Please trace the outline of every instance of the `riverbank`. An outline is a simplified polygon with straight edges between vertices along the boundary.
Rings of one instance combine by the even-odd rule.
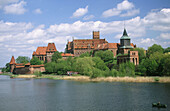
[[[78,81],[97,82],[138,82],[140,83],[145,82],[143,83],[152,82],[150,83],[154,82],[165,83],[170,83],[170,77],[139,77],[141,76],[135,77],[99,77],[91,79],[90,77],[86,76],[68,76],[64,75],[66,76],[54,75],[43,75],[38,77],[35,75],[9,75],[13,78],[45,78],[57,80],[71,80]]]

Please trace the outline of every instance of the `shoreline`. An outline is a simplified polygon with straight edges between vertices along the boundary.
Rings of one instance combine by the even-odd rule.
[[[91,79],[90,77],[86,76],[69,76],[63,75],[65,76],[59,75],[43,75],[38,77],[35,75],[8,75],[12,78],[34,78],[39,79],[44,78],[56,80],[71,80],[75,81],[90,82],[129,82],[144,83],[151,83],[155,82],[160,83],[170,83],[170,77],[143,77],[139,76],[135,77],[126,77],[128,76],[122,77],[99,77]]]

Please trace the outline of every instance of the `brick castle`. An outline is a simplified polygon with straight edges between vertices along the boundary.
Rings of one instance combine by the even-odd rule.
[[[108,43],[108,41],[104,39],[100,39],[100,32],[98,31],[93,31],[93,38],[91,39],[73,39],[73,41],[68,41],[68,43],[66,45],[66,53],[63,53],[61,54],[64,59],[68,59],[66,58],[70,56],[73,57],[77,57],[86,52],[91,52],[92,50],[94,54],[95,51],[102,50],[110,50],[113,54],[115,58],[117,55],[117,64],[118,64],[129,61],[137,65],[139,64],[139,60],[138,51],[130,51],[130,49],[136,48],[136,44],[135,46],[132,42],[131,44],[131,39],[128,35],[126,31],[126,29],[125,28],[122,36],[120,39],[120,43]],[[12,57],[10,62],[11,72],[14,73],[21,73],[19,74],[34,73],[35,71],[39,71],[41,72],[45,71],[44,65],[30,65],[30,63],[25,64],[19,64],[15,63],[15,60],[13,56]],[[37,48],[36,51],[33,52],[32,57],[36,57],[40,59],[38,60],[49,62],[51,62],[52,55],[57,51],[56,47],[54,43],[48,43],[48,46],[40,47]]]

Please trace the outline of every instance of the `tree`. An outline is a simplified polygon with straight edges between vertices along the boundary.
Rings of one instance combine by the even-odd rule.
[[[76,71],[83,75],[85,75],[89,76],[93,74],[93,72],[92,71],[95,64],[92,59],[92,57],[86,57],[82,58],[79,58],[75,59],[75,61],[73,65],[74,71]]]
[[[34,58],[30,60],[30,64],[33,65],[41,65],[42,64],[42,60],[41,62],[37,57],[32,57]]]
[[[139,59],[139,63],[141,63],[143,58],[144,60],[146,56],[145,51],[145,49],[141,48],[134,48],[130,50],[133,51],[138,51]]]
[[[135,65],[134,64],[130,62],[125,62],[127,63],[123,63],[119,65],[119,76],[134,76],[135,74]]]
[[[95,57],[99,57],[103,60],[106,65],[108,65],[108,64],[113,62],[113,54],[110,50],[102,51],[101,50],[96,52],[95,53]]]
[[[56,73],[57,71],[57,63],[53,62],[48,62],[50,63],[45,64],[46,73]]]
[[[161,66],[160,64],[162,71],[162,75],[169,76],[170,76],[170,56],[168,55],[164,55],[161,61]]]
[[[157,64],[157,63],[154,59],[146,58],[145,61],[144,59],[140,65],[140,70],[141,72],[146,74],[148,76],[158,76],[157,73],[157,71],[159,64]]]
[[[90,53],[88,52],[86,52],[82,54],[78,57],[90,57]]]
[[[2,68],[2,72],[10,72],[10,64],[8,63],[7,62],[4,68]]]
[[[148,48],[147,54],[147,58],[148,57],[155,52],[163,53],[164,50],[161,45],[154,44],[153,46],[152,44],[152,46]]]
[[[58,61],[58,63],[56,64],[56,68],[57,74],[62,75],[62,74],[66,74],[68,72],[66,71],[71,71],[71,67],[66,60],[62,60]]]
[[[110,69],[105,65],[103,60],[100,59],[102,58],[97,57],[93,57],[92,59],[95,63],[94,67],[96,68],[104,71],[105,71]]]
[[[61,53],[61,52],[56,51],[52,56],[52,62],[56,62],[57,64],[57,60],[61,58],[62,58]]]
[[[170,52],[170,47],[169,47],[165,49],[164,48],[164,53],[166,53]]]
[[[20,56],[16,59],[16,63],[22,63],[26,64],[26,63],[30,62],[30,58],[25,56]]]

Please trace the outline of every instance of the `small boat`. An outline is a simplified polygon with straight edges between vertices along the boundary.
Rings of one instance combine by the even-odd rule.
[[[167,105],[165,104],[160,104],[160,102],[156,103],[152,103],[152,107],[163,108],[167,108]]]

